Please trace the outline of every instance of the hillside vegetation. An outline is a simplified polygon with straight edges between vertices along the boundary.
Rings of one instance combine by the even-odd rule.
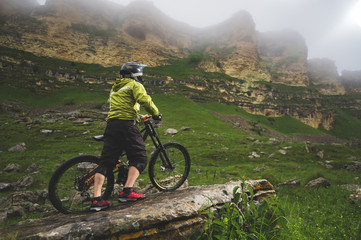
[[[338,119],[333,130],[329,131],[310,127],[290,117],[268,117],[250,114],[233,104],[225,104],[205,98],[200,101],[194,101],[186,96],[191,92],[199,92],[182,85],[168,85],[146,84],[146,88],[152,93],[152,98],[164,116],[161,127],[157,129],[163,142],[174,141],[182,143],[189,151],[192,162],[191,172],[188,179],[190,185],[199,185],[223,183],[233,180],[266,178],[274,185],[296,178],[300,181],[300,186],[277,188],[277,194],[288,221],[281,228],[281,234],[286,240],[290,236],[296,236],[292,239],[312,239],[316,236],[324,236],[318,239],[342,238],[357,239],[361,225],[353,220],[361,217],[359,213],[360,203],[352,204],[347,202],[348,195],[353,192],[344,187],[348,185],[360,185],[359,173],[347,171],[345,166],[352,165],[353,161],[361,157],[361,149],[343,144],[323,144],[314,140],[326,133],[345,140],[355,137],[361,138],[360,120],[349,115],[345,111],[338,110]],[[102,145],[93,141],[90,137],[103,133],[105,125],[104,105],[111,85],[104,80],[91,84],[87,84],[80,80],[66,81],[44,74],[50,62],[55,61],[52,70],[71,72],[81,75],[110,76],[115,74],[116,68],[104,68],[94,65],[88,65],[50,59],[42,63],[43,59],[30,55],[21,68],[1,69],[0,156],[0,182],[15,182],[26,174],[24,170],[34,163],[40,164],[38,173],[34,175],[34,182],[28,190],[34,191],[46,189],[51,175],[59,164],[74,156],[81,154],[100,154]],[[302,188],[308,181],[322,176],[330,182],[331,188],[312,190]],[[174,65],[167,67],[149,68],[149,74],[163,78],[173,71]],[[78,123],[74,119],[61,117],[66,113],[78,111],[78,115],[92,118],[84,123]],[[22,170],[18,172],[6,172],[2,170],[10,163],[20,164]],[[9,148],[22,142],[26,144],[26,150],[22,152],[8,152]],[[43,216],[38,214],[29,214],[21,218],[16,218],[2,224],[10,224],[28,218],[37,218]],[[304,139],[311,141],[306,145],[312,151],[306,152],[305,141],[291,141],[298,134],[306,135]],[[176,128],[179,132],[174,136],[164,136],[163,132],[169,128]],[[0,197],[4,199],[12,195],[12,191],[0,192]],[[142,184],[150,181],[145,173],[140,176]],[[191,67],[191,63],[184,62],[180,66],[184,69]],[[152,144],[147,143],[149,154],[153,151]],[[180,131],[183,126],[191,127],[189,131]],[[51,130],[51,134],[46,134],[41,130]],[[31,68],[30,73],[23,71],[27,67]]]

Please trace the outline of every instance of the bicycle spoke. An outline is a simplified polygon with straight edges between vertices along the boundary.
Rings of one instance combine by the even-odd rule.
[[[186,179],[188,175],[190,166],[190,161],[188,153],[185,148],[181,145],[177,143],[164,143],[165,152],[166,156],[165,156],[163,152],[159,149],[155,152],[151,159],[149,169],[150,167],[150,178],[154,186],[163,191],[168,191],[173,190],[181,186]],[[171,167],[166,160],[167,156],[171,164]]]

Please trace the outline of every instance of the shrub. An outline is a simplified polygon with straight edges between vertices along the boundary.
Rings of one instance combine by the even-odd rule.
[[[231,203],[226,203],[221,209],[214,211],[209,211],[205,226],[205,231],[202,237],[204,239],[275,239],[279,234],[279,229],[278,222],[285,219],[283,211],[278,206],[278,200],[272,196],[263,199],[257,204],[253,201],[254,196],[252,187],[248,187],[249,193],[248,195],[245,191],[245,183],[241,183],[241,191],[239,191],[239,185],[233,189],[233,198]]]
[[[203,54],[202,51],[195,51],[191,53],[190,58],[190,63],[193,64],[199,64],[203,58]]]

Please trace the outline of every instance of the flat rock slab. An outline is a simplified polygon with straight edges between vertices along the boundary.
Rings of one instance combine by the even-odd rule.
[[[88,213],[80,215],[69,215],[57,214],[53,216],[35,220],[30,220],[10,226],[0,228],[0,235],[20,239],[186,239],[196,232],[203,228],[203,220],[199,212],[214,205],[222,205],[227,202],[230,202],[233,196],[233,188],[236,186],[241,186],[242,181],[237,181],[224,184],[220,184],[205,186],[196,186],[170,192],[164,192],[148,194],[147,199],[133,203],[121,204],[116,202],[110,210],[94,213]],[[246,185],[252,187],[257,198],[270,194],[274,194],[273,186],[266,180],[255,180],[245,181]]]

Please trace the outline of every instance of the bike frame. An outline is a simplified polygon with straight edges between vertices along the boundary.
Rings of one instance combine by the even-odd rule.
[[[143,139],[145,141],[149,135],[154,145],[157,149],[160,148],[162,154],[160,154],[161,159],[164,166],[166,166],[171,170],[173,170],[175,168],[169,159],[167,153],[166,155],[165,149],[159,138],[158,134],[157,134],[153,125],[151,122],[150,117],[149,115],[144,115],[142,118],[143,123],[144,121],[145,127],[139,132],[143,133]]]
[[[157,150],[159,148],[161,152],[160,156],[162,162],[164,166],[165,167],[170,170],[174,170],[175,166],[171,163],[163,145],[151,121],[151,116],[147,114],[142,116],[141,115],[141,119],[144,124],[144,128],[139,131],[142,135],[143,141],[145,141],[148,137],[148,135],[151,139],[153,143]],[[114,168],[113,174],[115,174],[119,171],[118,169],[121,165],[121,163],[117,163],[115,167]],[[85,179],[89,178],[89,175],[93,175],[95,171],[95,169],[84,176],[83,177],[82,179]],[[97,141],[102,141],[102,136],[98,136],[93,138]],[[89,183],[87,185],[91,184],[93,181],[94,176],[92,176]],[[125,155],[127,153],[123,152],[120,156],[121,157]]]

